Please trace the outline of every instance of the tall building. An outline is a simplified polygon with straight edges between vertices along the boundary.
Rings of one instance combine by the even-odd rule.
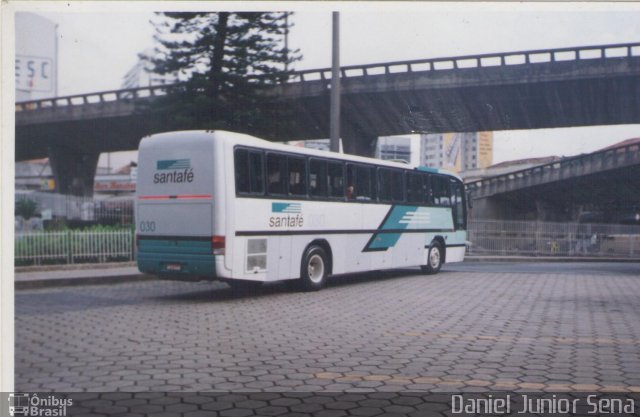
[[[292,146],[302,147],[305,148],[326,151],[330,151],[330,139],[309,139],[311,140],[306,140],[290,141],[286,143]],[[339,146],[342,151],[342,142],[340,140]]]
[[[36,14],[24,12],[17,12],[15,16],[15,85],[17,102],[42,99],[57,96],[58,77],[57,70],[58,53],[57,32],[57,24]]]
[[[379,137],[377,143],[375,157],[384,160],[403,161],[408,163],[412,163],[412,141],[410,137],[402,136],[389,136],[387,137]]]
[[[141,54],[139,54],[139,58],[136,64],[125,74],[121,87],[125,89],[128,88],[136,88],[176,83],[180,81],[177,76],[169,74],[158,74],[153,72],[153,65],[150,60],[150,58],[154,53],[153,49],[148,48]]]
[[[493,160],[493,132],[470,132],[466,133],[455,133],[390,136],[378,137],[374,157],[379,159],[405,162],[412,165],[421,165],[436,168],[442,168],[449,171],[458,173],[487,167],[491,165]],[[318,140],[292,141],[287,143],[294,146],[325,150],[329,150],[329,139],[320,139]]]
[[[442,168],[454,172],[461,172],[478,168],[484,168],[492,164],[493,146],[493,132],[468,132],[466,133],[422,134],[420,138],[421,145],[420,164],[437,168]]]

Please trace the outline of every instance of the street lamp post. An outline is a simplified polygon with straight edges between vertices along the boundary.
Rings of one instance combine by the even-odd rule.
[[[332,15],[333,19],[332,32],[332,66],[330,116],[330,150],[333,152],[339,152],[340,128],[340,73],[339,50],[339,12],[333,12]]]

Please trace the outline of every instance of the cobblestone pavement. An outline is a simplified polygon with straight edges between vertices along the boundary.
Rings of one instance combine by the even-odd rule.
[[[16,389],[22,391],[208,391],[247,392],[260,391],[341,393],[415,391],[593,391],[640,392],[640,275],[602,271],[596,274],[563,272],[528,273],[486,272],[480,264],[477,271],[444,271],[434,276],[423,276],[414,271],[375,273],[334,280],[328,288],[316,293],[296,293],[281,285],[272,285],[254,294],[235,294],[224,284],[153,281],[112,285],[16,291]]]

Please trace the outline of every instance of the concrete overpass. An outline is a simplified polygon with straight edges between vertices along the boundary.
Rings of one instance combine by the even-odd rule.
[[[342,135],[346,152],[371,156],[377,136],[420,132],[451,132],[520,129],[636,123],[640,122],[640,43],[634,43],[453,57],[342,67]],[[110,91],[16,104],[16,161],[49,155],[62,192],[83,193],[90,189],[87,177],[94,171],[99,152],[136,149],[141,136],[174,128],[170,115],[154,112],[149,105],[157,95],[169,94],[179,86],[159,86],[139,89]],[[328,138],[330,69],[297,71],[288,82],[272,86],[263,92],[271,101],[263,110],[271,116],[268,123],[247,128],[247,132],[273,140]],[[76,172],[70,173],[69,166],[76,166]]]
[[[640,140],[624,145],[591,153],[562,159],[562,160],[475,181],[465,184],[473,206],[470,211],[470,217],[477,219],[574,221],[585,211],[600,211],[604,213],[604,220],[618,221],[640,209]]]

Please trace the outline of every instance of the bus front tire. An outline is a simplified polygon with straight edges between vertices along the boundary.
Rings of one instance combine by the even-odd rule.
[[[307,248],[303,255],[301,265],[300,279],[299,280],[302,290],[307,291],[317,291],[324,287],[327,279],[329,266],[327,254],[323,248],[319,246],[314,245]]]
[[[436,241],[433,241],[429,248],[427,260],[427,265],[421,266],[422,271],[428,274],[435,274],[441,269],[442,265],[443,254],[442,247],[440,243]]]

